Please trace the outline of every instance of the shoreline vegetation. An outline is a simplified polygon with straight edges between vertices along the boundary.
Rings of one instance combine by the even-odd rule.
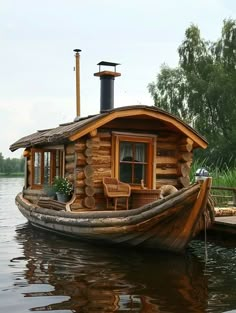
[[[24,172],[19,172],[17,173],[0,173],[0,178],[9,178],[13,177],[11,178],[18,177],[24,177]]]
[[[0,177],[22,177],[24,176],[25,160],[23,156],[20,158],[4,158],[2,153],[0,151]]]
[[[191,170],[190,179],[191,177],[191,182],[194,182],[195,178],[195,174],[198,168],[204,168],[209,172],[209,176],[213,177],[212,178],[212,185],[214,186],[227,187],[236,187],[236,167],[229,167],[225,164],[220,164],[220,162],[216,163],[218,164],[211,164],[210,166],[206,159],[202,161],[196,160],[193,163]]]

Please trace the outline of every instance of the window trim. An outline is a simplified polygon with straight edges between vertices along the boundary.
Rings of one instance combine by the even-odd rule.
[[[154,171],[154,167],[156,140],[156,135],[133,133],[112,132],[112,173],[113,177],[115,177],[119,179],[119,173],[120,157],[119,153],[120,149],[120,142],[122,141],[126,141],[139,143],[147,143],[148,145],[147,158],[147,176],[146,187],[150,189],[152,189],[156,188]],[[136,189],[140,187],[139,185],[133,184],[131,186],[132,189]]]
[[[50,152],[50,182],[49,182],[51,185],[56,174],[56,154],[58,150],[60,154],[60,161],[59,159],[60,164],[59,166],[61,175],[64,169],[63,168],[64,161],[63,163],[64,158],[64,154],[62,149],[52,149],[36,148],[32,148],[31,153],[32,151],[31,166],[31,174],[32,172],[31,179],[31,185],[33,189],[42,189],[44,185],[44,180],[43,182],[44,174],[44,153],[46,152]],[[35,184],[35,168],[34,164],[35,160],[35,153],[40,153],[41,157],[40,168],[40,184]]]

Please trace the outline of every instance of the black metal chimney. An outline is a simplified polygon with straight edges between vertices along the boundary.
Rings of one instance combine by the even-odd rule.
[[[117,72],[116,71],[116,66],[120,64],[119,63],[115,63],[103,61],[99,63],[98,62],[99,68],[99,72],[95,73],[94,76],[100,77],[101,82],[100,97],[100,113],[102,113],[110,110],[114,108],[114,83],[115,77],[121,76],[121,74]],[[104,70],[106,71],[101,71],[101,66],[112,66],[114,67],[114,71],[110,71]]]

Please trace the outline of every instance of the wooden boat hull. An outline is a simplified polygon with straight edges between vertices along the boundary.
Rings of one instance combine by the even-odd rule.
[[[67,236],[83,239],[108,243],[142,247],[143,248],[159,249],[177,252],[183,251],[194,236],[206,226],[206,220],[209,220],[209,212],[207,209],[207,203],[211,180],[207,179],[204,183],[185,188],[167,197],[136,209],[117,211],[89,211],[76,213],[43,208],[35,205],[23,198],[22,194],[17,195],[16,199],[16,203],[20,211],[29,221],[32,225]]]

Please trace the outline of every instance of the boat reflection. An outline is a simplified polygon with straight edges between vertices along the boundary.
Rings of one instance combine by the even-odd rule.
[[[66,240],[50,233],[36,231],[27,224],[18,228],[16,232],[16,239],[19,245],[23,250],[23,256],[10,260],[14,263],[24,258],[25,266],[23,273],[26,284],[22,285],[22,279],[15,278],[15,287],[22,287],[23,297],[30,297],[29,306],[31,311],[47,311],[60,310],[60,312],[131,312],[151,313],[160,312],[183,312],[183,307],[185,312],[204,312],[207,305],[207,278],[204,274],[203,265],[192,254],[178,255],[145,251],[114,250],[114,248],[102,247]]]

